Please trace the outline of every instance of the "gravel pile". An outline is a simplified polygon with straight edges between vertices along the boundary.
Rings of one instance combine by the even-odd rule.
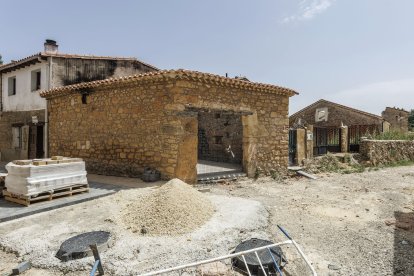
[[[214,212],[214,208],[210,200],[203,194],[184,182],[178,179],[173,179],[148,195],[144,197],[138,198],[135,202],[128,204],[121,214],[122,221],[132,232],[153,235],[171,235],[182,234],[191,232],[201,226],[211,218]]]

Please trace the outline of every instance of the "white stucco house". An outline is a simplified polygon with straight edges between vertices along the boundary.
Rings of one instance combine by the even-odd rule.
[[[30,159],[48,157],[47,107],[46,100],[40,97],[39,91],[61,86],[90,81],[136,74],[159,70],[157,68],[134,58],[128,58],[82,55],[64,54],[59,52],[57,43],[53,40],[47,40],[44,44],[44,51],[28,57],[15,61],[0,66],[0,85],[1,89],[0,106],[0,157],[2,161],[9,161],[17,159]]]

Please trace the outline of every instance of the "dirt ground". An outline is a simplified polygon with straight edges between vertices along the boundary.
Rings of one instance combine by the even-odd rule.
[[[36,266],[24,275],[79,275],[79,271],[70,271],[77,267],[85,273],[90,267],[92,260],[88,258],[62,266],[53,256],[60,242],[83,231],[108,230],[115,234],[115,245],[102,255],[110,274],[132,275],[135,271],[125,267],[149,267],[156,261],[174,259],[170,262],[179,264],[225,254],[243,240],[252,237],[266,238],[278,242],[286,239],[277,228],[278,224],[284,227],[299,244],[312,262],[319,275],[414,275],[414,166],[389,168],[361,173],[320,175],[318,180],[295,178],[277,182],[270,178],[246,179],[226,184],[210,185],[210,196],[218,211],[210,221],[196,232],[178,237],[144,237],[131,233],[113,220],[125,202],[132,200],[131,191],[121,191],[121,199],[119,194],[5,223],[0,224],[0,275],[5,274],[20,261],[30,259]],[[287,249],[290,263],[285,267],[290,275],[307,275],[306,270],[291,250]],[[144,196],[152,187],[138,190]],[[125,268],[116,270],[117,266]]]

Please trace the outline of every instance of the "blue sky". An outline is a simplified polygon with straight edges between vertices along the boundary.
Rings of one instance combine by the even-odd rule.
[[[30,55],[42,50],[45,37],[58,40],[60,52],[68,53],[123,56],[134,56],[163,69],[182,68],[233,76],[243,75],[254,81],[276,84],[295,89],[301,94],[291,98],[291,113],[322,98],[378,114],[387,106],[414,108],[414,15],[414,1],[410,0],[244,0],[212,0],[198,1],[192,0],[110,1],[76,1],[34,1],[2,0],[0,10],[0,52],[5,62]]]

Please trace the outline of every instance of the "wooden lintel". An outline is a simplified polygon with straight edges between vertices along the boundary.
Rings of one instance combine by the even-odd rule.
[[[246,115],[253,115],[253,112],[249,111],[241,110],[221,109],[210,108],[198,107],[190,106],[186,106],[185,109],[186,111],[200,113],[219,113],[227,115],[241,115],[239,116]]]

